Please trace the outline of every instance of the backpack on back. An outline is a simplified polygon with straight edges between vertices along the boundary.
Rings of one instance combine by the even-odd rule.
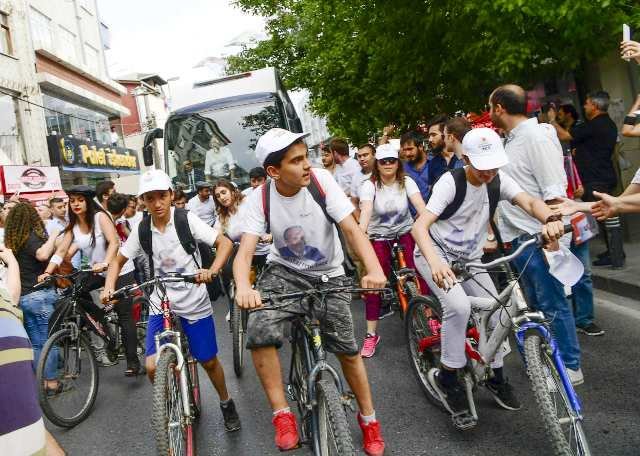
[[[195,239],[191,231],[188,223],[187,210],[179,208],[175,208],[173,217],[174,224],[180,244],[187,254],[192,256],[199,270],[200,265],[195,254],[198,247]],[[155,271],[153,262],[152,249],[151,216],[146,214],[138,225],[138,231],[139,239],[142,249],[149,258],[150,272],[152,278],[154,277]]]
[[[357,270],[353,261],[349,255],[346,246],[346,242],[338,224],[330,215],[327,211],[326,206],[326,194],[320,183],[312,170],[310,172],[310,184],[306,187],[315,201],[321,208],[327,220],[336,227],[344,258],[343,267],[347,276],[354,276]],[[271,233],[270,226],[270,193],[271,179],[268,179],[262,187],[262,199],[267,233]]]

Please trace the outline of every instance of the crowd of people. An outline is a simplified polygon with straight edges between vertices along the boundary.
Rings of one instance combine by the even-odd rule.
[[[47,280],[55,272],[89,267],[93,273],[81,303],[92,317],[105,324],[104,305],[118,287],[170,272],[197,273],[197,284],[167,284],[167,292],[174,313],[180,318],[194,358],[202,364],[218,395],[226,431],[240,430],[241,420],[228,390],[218,352],[212,305],[220,292],[211,284],[235,280],[237,305],[247,310],[263,306],[261,291],[277,288],[287,293],[306,289],[320,282],[327,286],[348,284],[344,262],[351,256],[362,288],[384,288],[392,264],[388,240],[395,239],[405,248],[408,267],[418,270],[420,293],[435,295],[444,308],[441,367],[429,380],[449,410],[456,412],[466,407],[465,390],[458,382],[457,370],[466,365],[465,338],[471,307],[469,297],[495,294],[498,283],[485,276],[460,284],[450,266],[455,259],[477,260],[516,249],[528,234],[544,233],[547,251],[569,250],[579,258],[585,271],[570,285],[553,277],[542,250],[532,247],[514,261],[529,305],[547,315],[572,384],[584,383],[578,332],[595,337],[605,332],[595,324],[589,246],[563,234],[565,222],[585,212],[602,221],[626,212],[640,212],[640,170],[622,196],[610,196],[618,178],[611,162],[618,131],[607,113],[609,99],[605,91],[588,94],[584,107],[586,119],[581,123],[574,105],[549,106],[544,120],[528,116],[526,92],[516,84],[496,87],[487,101],[493,128],[475,128],[463,117],[436,116],[427,126],[427,138],[412,130],[395,139],[389,127],[378,145],[362,144],[351,158],[349,142],[335,137],[322,151],[322,168],[312,168],[303,135],[274,127],[259,138],[255,152],[262,166],[249,171],[250,187],[241,191],[231,179],[192,181],[186,190],[174,189],[174,182],[160,169],[141,174],[137,196],[117,193],[114,182],[103,181],[94,188],[78,184],[65,190],[69,201],[56,197],[38,208],[16,196],[5,203],[0,212],[0,257],[4,264],[0,296],[0,322],[8,322],[0,336],[18,347],[33,347],[33,355],[17,358],[10,368],[17,381],[0,389],[1,397],[23,397],[24,407],[0,408],[3,418],[20,412],[34,438],[28,443],[35,453],[46,445],[53,454],[63,452],[46,432],[37,406],[32,361],[37,363],[59,295],[55,283]],[[329,296],[320,322],[326,349],[335,353],[358,405],[365,454],[383,455],[385,444],[375,410],[364,360],[373,357],[381,340],[380,320],[390,313],[377,294],[364,294],[366,334],[356,338],[348,292]],[[296,419],[286,400],[277,349],[283,344],[287,312],[301,303],[288,302],[289,309],[270,309],[248,315],[247,340],[256,371],[273,412],[276,446],[283,451],[300,445]],[[158,290],[151,292],[144,363],[138,359],[132,299],[123,299],[115,304],[123,340],[126,377],[146,374],[153,383],[155,368],[155,334],[162,329]],[[514,411],[520,408],[518,397],[503,371],[502,349],[491,362],[493,377],[486,385],[500,407]],[[624,120],[623,136],[640,136],[640,95]],[[44,369],[45,394],[60,394],[55,355]],[[595,265],[614,264],[616,242],[605,232],[609,250],[600,256]],[[8,431],[0,439],[17,453],[24,441]],[[180,236],[189,231],[199,248],[189,252]],[[103,367],[118,363],[103,353],[114,349],[106,346],[97,356]],[[263,269],[254,287],[251,277],[252,264]],[[88,292],[101,288],[101,303],[94,301]],[[625,43],[623,53],[640,51]],[[42,281],[49,285],[34,289]]]

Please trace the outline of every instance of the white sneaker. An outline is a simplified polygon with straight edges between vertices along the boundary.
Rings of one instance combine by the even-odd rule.
[[[566,370],[568,374],[569,378],[574,386],[576,385],[580,385],[584,383],[584,377],[581,368],[579,368],[576,370],[571,369],[567,368]]]
[[[230,322],[231,316],[231,312],[229,311],[226,315],[225,319],[226,319],[227,322]]]

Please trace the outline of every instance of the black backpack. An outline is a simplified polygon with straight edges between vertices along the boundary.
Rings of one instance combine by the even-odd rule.
[[[316,177],[312,169],[310,172],[310,184],[306,187],[312,196],[314,200],[321,208],[327,220],[334,224],[337,230],[339,239],[342,249],[344,258],[343,267],[347,276],[351,277],[355,276],[357,269],[346,248],[346,242],[343,234],[337,222],[331,217],[326,208],[326,194]],[[262,198],[266,227],[266,232],[270,234],[270,191],[271,181],[269,178],[262,187]]]
[[[449,171],[452,175],[454,179],[456,191],[454,199],[443,211],[438,218],[438,220],[446,220],[453,216],[459,209],[463,202],[466,195],[467,183],[465,168],[457,168]],[[489,217],[490,224],[500,248],[502,248],[502,241],[498,230],[494,220],[495,213],[500,196],[500,176],[498,173],[493,180],[487,186],[487,190],[489,201]]]
[[[200,266],[195,253],[198,248],[197,243],[189,227],[187,215],[188,211],[181,208],[174,208],[174,223],[180,243],[187,254],[192,256],[199,270]],[[151,278],[153,278],[155,273],[153,261],[152,250],[151,216],[147,214],[143,217],[138,226],[139,241],[143,250],[148,257],[150,269]]]

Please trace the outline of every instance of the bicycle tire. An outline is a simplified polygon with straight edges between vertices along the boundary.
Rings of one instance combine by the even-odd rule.
[[[39,400],[43,413],[51,422],[60,427],[71,428],[85,420],[92,410],[97,394],[99,383],[99,377],[97,361],[87,337],[80,332],[74,340],[71,329],[61,329],[52,335],[47,341],[42,349],[36,372],[38,383]],[[54,346],[58,348],[59,356],[63,356],[63,373],[57,377],[63,386],[63,391],[55,396],[48,396],[43,378],[45,366],[48,358],[53,355]],[[80,391],[79,383],[75,380],[83,373],[89,371],[88,377],[82,377],[83,381],[88,378],[89,385],[87,393],[79,396],[81,405],[78,411],[71,416],[62,416],[58,406],[71,403],[71,391]],[[72,353],[86,353],[86,358],[74,358],[78,363],[72,374],[66,371],[71,367]],[[75,351],[71,347],[75,345]]]
[[[535,400],[548,437],[555,455],[560,456],[569,456],[574,455],[587,456],[591,454],[581,420],[571,420],[577,417],[571,406],[552,358],[548,352],[546,341],[537,333],[531,332],[525,335],[524,346],[524,352],[528,375]],[[569,438],[558,420],[569,418]],[[558,416],[558,405],[563,406],[566,416]],[[555,400],[552,394],[553,388],[561,400]],[[575,433],[571,439],[572,430]],[[572,443],[576,445],[574,450]]]
[[[431,348],[420,353],[418,349],[419,341],[423,338],[440,335],[434,334],[429,323],[430,318],[437,321],[435,327],[441,326],[442,310],[439,302],[435,297],[418,295],[410,301],[409,307],[405,320],[405,337],[411,369],[424,394],[430,402],[441,410],[446,411],[437,392],[433,389],[428,380],[428,372],[433,368],[439,368],[440,360],[440,345],[439,341]]]
[[[346,418],[345,409],[337,389],[333,381],[324,380],[320,380],[315,383],[316,391],[316,405],[314,409],[314,418],[317,423],[316,427],[319,431],[318,440],[320,443],[320,448],[316,452],[316,456],[350,456],[355,455],[355,451],[348,423]]]
[[[300,418],[301,440],[306,441],[312,438],[312,415],[306,405],[309,403],[309,394],[306,380],[309,373],[303,357],[304,346],[301,340],[295,341],[296,346],[293,351],[292,356],[291,370],[289,387],[295,401],[296,401],[298,414]]]
[[[237,377],[240,378],[243,372],[244,356],[244,344],[245,334],[242,325],[242,311],[237,304],[232,303],[231,319],[232,331],[233,361],[234,371]]]
[[[156,367],[153,395],[152,426],[156,442],[157,452],[162,455],[171,454],[175,456],[193,456],[195,452],[195,442],[193,424],[189,422],[185,423],[183,415],[179,380],[174,369],[177,363],[176,354],[171,350],[164,350],[161,354]],[[179,421],[179,425],[170,426],[170,422]]]

